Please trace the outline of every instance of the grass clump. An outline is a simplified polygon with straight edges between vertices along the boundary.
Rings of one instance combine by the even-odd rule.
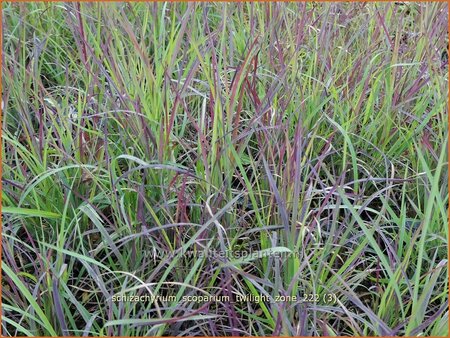
[[[3,3],[2,234],[2,327],[4,335],[174,336],[283,335],[406,335],[448,335],[447,222],[448,198],[448,77],[448,6],[440,3],[159,3]]]

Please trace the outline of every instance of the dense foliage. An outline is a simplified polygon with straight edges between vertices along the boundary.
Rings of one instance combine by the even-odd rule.
[[[2,104],[2,335],[191,335],[448,335],[447,222],[448,196],[448,65],[448,8],[446,3],[3,3]],[[117,300],[122,296],[146,296],[138,300]]]

